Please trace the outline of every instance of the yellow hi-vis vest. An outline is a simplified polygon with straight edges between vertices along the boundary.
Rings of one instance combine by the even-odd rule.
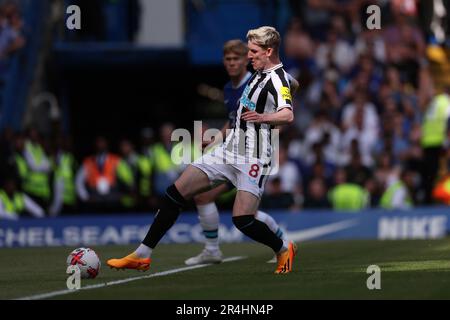
[[[16,216],[24,211],[25,207],[25,205],[24,198],[22,194],[17,192],[13,195],[12,199],[8,196],[4,190],[0,190],[0,201],[8,214],[12,216]]]
[[[170,171],[176,168],[176,166],[172,161],[171,157],[171,153],[167,151],[163,144],[159,143],[153,147],[152,153],[154,168],[157,173],[165,173]]]
[[[199,146],[193,143],[188,144],[186,143],[181,142],[177,144],[176,144],[172,150],[171,157],[172,155],[173,162],[180,164],[188,164],[198,159],[202,156],[202,148]]]
[[[141,155],[138,158],[137,165],[139,173],[140,178],[138,182],[138,188],[140,195],[145,197],[151,195],[151,178],[153,167],[152,161],[149,156]]]
[[[440,94],[433,99],[431,103],[426,112],[422,126],[422,130],[421,143],[423,148],[442,146],[444,142],[446,137],[447,123],[448,115],[450,111],[450,96],[446,94]]]
[[[167,150],[161,143],[157,144],[153,148],[153,163],[156,173],[166,173],[172,170],[176,170],[180,165],[184,164],[188,164],[197,159],[201,157],[202,153],[201,147],[197,147],[193,144],[187,144],[180,142],[175,145],[172,149],[170,153]],[[183,152],[188,151],[187,154]]]
[[[41,172],[32,171],[30,167],[28,174],[24,182],[23,187],[25,192],[31,195],[36,196],[40,198],[48,200],[50,197],[50,192],[49,177],[47,173]],[[44,151],[40,145],[36,145],[30,142],[26,142],[26,147],[30,152],[35,161],[39,164],[43,159],[45,155]]]
[[[135,182],[132,170],[128,163],[125,160],[121,159],[118,164],[117,169],[117,176],[120,181],[124,183],[127,187],[131,188],[133,187]],[[134,197],[133,199],[132,195],[126,192],[121,198],[121,202],[125,207],[130,208],[134,206],[135,204]]]
[[[55,173],[55,178],[59,180],[61,178],[64,182],[63,199],[63,203],[67,205],[74,205],[76,200],[76,196],[74,176],[74,159],[72,155],[68,153],[63,153],[60,158],[58,163],[56,164]]]
[[[350,183],[346,183],[337,186],[332,189],[329,194],[329,198],[334,210],[341,211],[356,211],[364,209],[367,205],[369,200],[369,196],[367,191],[358,185]]]
[[[394,195],[396,191],[402,188],[406,188],[406,187],[402,181],[398,181],[389,186],[383,194],[380,201],[380,206],[385,209],[393,209],[393,205],[392,203]],[[408,196],[405,200],[407,205],[413,206],[413,202],[408,192]]]
[[[19,176],[20,176],[21,180],[21,185],[23,188],[24,181],[26,180],[29,171],[28,168],[26,161],[22,155],[18,154],[15,155],[15,160]]]

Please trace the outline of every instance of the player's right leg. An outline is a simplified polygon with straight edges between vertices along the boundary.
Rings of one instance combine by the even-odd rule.
[[[197,194],[209,189],[211,185],[207,175],[201,170],[190,165],[183,173],[176,183],[167,189],[165,197],[143,242],[132,254],[120,259],[111,259],[106,262],[111,267],[119,269],[133,269],[145,271],[149,269],[152,251],[164,235],[173,225],[188,201]]]

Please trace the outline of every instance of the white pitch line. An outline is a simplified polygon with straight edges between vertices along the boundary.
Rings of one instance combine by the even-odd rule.
[[[214,264],[202,264],[198,265],[180,268],[164,271],[144,276],[128,278],[127,279],[117,280],[99,284],[86,286],[78,290],[68,290],[70,289],[55,291],[51,292],[42,294],[24,297],[15,300],[38,300],[50,298],[69,294],[85,290],[89,290],[121,284],[139,280],[151,278],[164,276],[176,273],[202,268],[213,265]],[[246,259],[246,257],[238,256],[224,259],[223,262],[231,262]]]

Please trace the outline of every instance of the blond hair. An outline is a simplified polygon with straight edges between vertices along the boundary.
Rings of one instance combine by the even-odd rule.
[[[230,40],[228,41],[224,44],[223,53],[225,55],[229,53],[234,53],[240,56],[247,56],[249,50],[247,45],[242,41],[238,39],[233,39],[235,40]]]
[[[277,54],[281,43],[281,38],[279,32],[275,28],[268,26],[264,26],[257,29],[250,30],[247,35],[247,39],[252,42],[256,44],[264,49],[272,48]]]

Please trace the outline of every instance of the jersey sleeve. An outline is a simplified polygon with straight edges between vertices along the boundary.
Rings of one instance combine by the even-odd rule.
[[[272,81],[274,86],[275,92],[274,98],[276,103],[277,108],[276,111],[279,111],[284,108],[288,108],[292,109],[292,98],[290,85],[285,72],[281,69],[279,69],[272,74]]]
[[[291,91],[290,91],[292,96],[295,95],[299,88],[299,84],[297,80],[291,75],[288,73],[286,73],[287,77],[290,87]]]

